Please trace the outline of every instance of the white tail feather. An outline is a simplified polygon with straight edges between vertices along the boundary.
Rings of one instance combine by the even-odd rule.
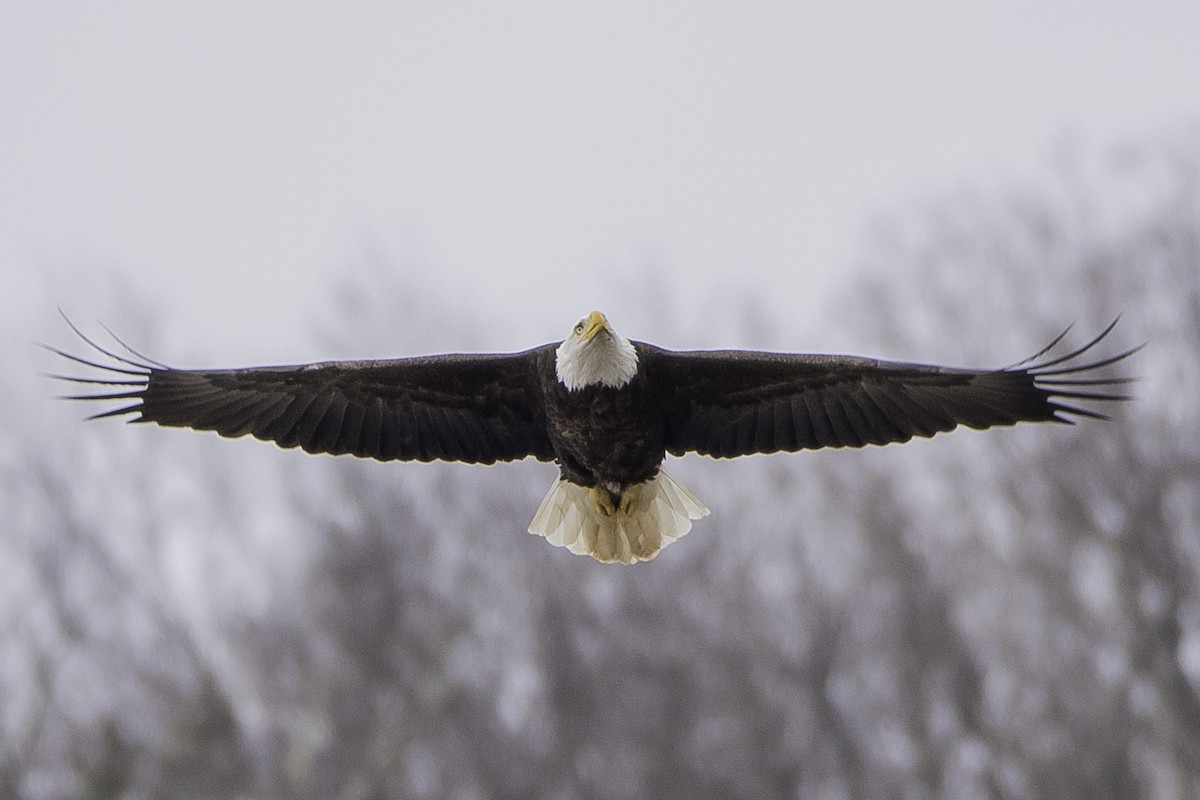
[[[553,484],[540,505],[529,527],[529,533],[543,536],[552,544],[566,548],[574,553],[590,555],[602,562],[632,563],[652,559],[665,547],[690,531],[693,520],[706,516],[710,512],[695,496],[663,468],[657,476],[640,487],[640,492],[626,510],[618,510],[610,515],[602,514],[597,508],[588,489],[561,479]]]

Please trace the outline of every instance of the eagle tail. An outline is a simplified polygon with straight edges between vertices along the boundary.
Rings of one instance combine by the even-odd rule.
[[[693,520],[706,516],[710,512],[692,493],[664,469],[651,480],[627,489],[620,506],[608,513],[598,505],[591,490],[560,478],[553,484],[540,505],[528,529],[530,533],[543,536],[552,544],[566,548],[575,554],[587,554],[602,562],[633,563],[652,559],[665,547],[690,531]]]

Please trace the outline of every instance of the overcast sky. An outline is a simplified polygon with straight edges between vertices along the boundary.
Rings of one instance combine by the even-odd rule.
[[[512,306],[521,336],[557,337],[581,314],[603,300],[616,320],[636,264],[658,264],[686,296],[704,301],[734,283],[769,287],[764,314],[818,313],[830,286],[844,275],[869,219],[969,181],[1035,173],[1055,144],[1076,139],[1103,144],[1200,117],[1200,2],[872,3],[758,3],[350,3],[238,2],[92,4],[7,0],[0,29],[0,266],[5,276],[5,328],[42,334],[53,326],[55,304],[87,319],[90,299],[69,276],[77,269],[139,284],[166,309],[179,341],[203,340],[214,355],[236,359],[249,336],[283,339],[320,305],[335,272],[374,249],[412,265],[432,296],[464,295],[463,309]]]

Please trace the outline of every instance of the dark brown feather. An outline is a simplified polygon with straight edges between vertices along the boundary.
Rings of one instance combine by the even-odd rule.
[[[1066,332],[1030,358],[1001,370],[972,370],[840,356],[731,351],[675,352],[636,342],[640,368],[632,384],[620,389],[593,387],[569,393],[555,377],[555,344],[513,354],[452,355],[223,370],[176,370],[149,359],[124,346],[133,357],[106,350],[72,327],[106,362],[49,349],[79,365],[104,371],[109,377],[53,376],[70,382],[97,385],[96,393],[68,396],[72,399],[123,401],[93,417],[136,414],[135,421],[215,431],[224,436],[250,435],[314,453],[352,454],[381,460],[450,460],[484,464],[525,458],[557,459],[566,477],[582,484],[641,482],[655,474],[665,451],[679,456],[690,451],[717,457],[903,442],[964,426],[982,428],[1032,421],[1071,422],[1073,417],[1104,417],[1088,404],[1128,399],[1114,389],[1130,379],[1090,375],[1130,356],[1137,348],[1092,361],[1083,358],[1111,332],[1113,324],[1082,347],[1052,356]]]

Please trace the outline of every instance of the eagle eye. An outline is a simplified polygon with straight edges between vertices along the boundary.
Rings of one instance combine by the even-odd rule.
[[[585,330],[585,322],[581,319],[574,327],[574,333],[578,335],[578,334],[582,334]]]

